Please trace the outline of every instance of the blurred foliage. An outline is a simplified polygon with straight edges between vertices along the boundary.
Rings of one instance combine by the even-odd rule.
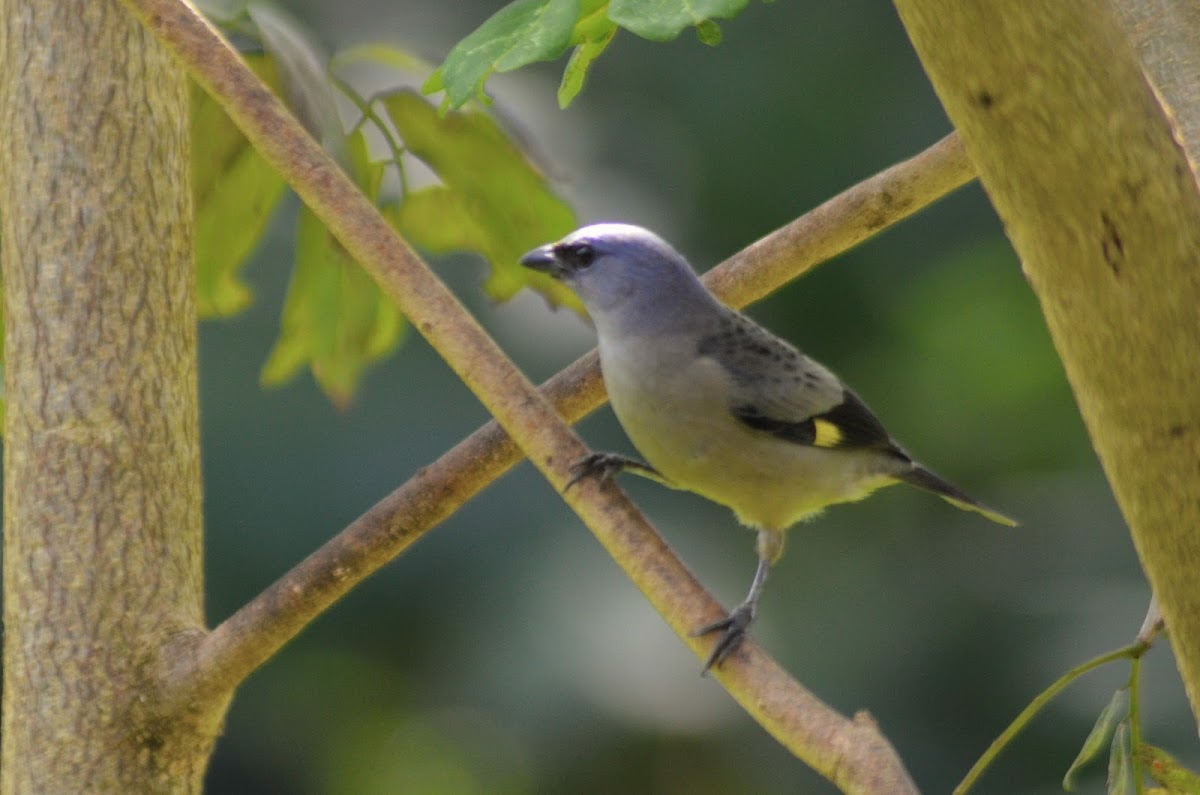
[[[576,217],[512,137],[482,109],[440,114],[411,91],[385,92],[365,100],[352,85],[329,72],[330,59],[291,16],[272,5],[253,3],[223,22],[226,28],[264,48],[247,54],[247,60],[397,228],[416,246],[437,255],[468,250],[482,255],[493,269],[485,288],[495,300],[507,299],[526,286],[542,291],[552,305],[564,304],[581,311],[578,300],[560,283],[520,267],[517,260],[527,250],[571,231]],[[366,368],[395,351],[401,340],[404,321],[398,309],[307,208],[298,218],[293,272],[277,341],[261,371],[261,383],[271,386],[287,383],[306,366],[332,402],[341,408],[350,404]],[[205,317],[234,315],[247,309],[252,292],[240,274],[247,257],[256,249],[284,192],[284,183],[249,144],[215,101],[194,87],[192,169],[197,211],[197,265],[200,313]],[[366,62],[401,72],[429,73],[423,62],[400,48],[377,44],[351,47],[332,61],[344,67]],[[440,184],[412,188],[407,180],[408,159],[423,161],[441,180]],[[347,96],[361,115],[348,132],[343,125],[334,87]],[[373,158],[367,130],[388,142],[389,157],[383,161]],[[390,166],[399,178],[389,189],[385,180]]]
[[[581,303],[567,287],[544,274],[534,273],[518,264],[520,256],[538,244],[561,237],[576,227],[576,217],[503,130],[484,112],[473,110],[440,115],[414,92],[398,92],[382,99],[387,113],[410,153],[419,158],[437,174],[442,184],[408,192],[391,216],[402,234],[421,248],[437,254],[466,250],[481,253],[493,266],[485,288],[492,298],[506,301],[527,285],[540,290],[553,305],[566,304],[582,312]]]
[[[265,365],[260,378],[265,385],[275,385],[291,380],[302,367],[309,364],[318,383],[336,405],[345,407],[351,399],[366,366],[392,352],[399,343],[404,325],[402,316],[392,300],[385,295],[375,281],[360,268],[313,212],[304,206],[298,222],[296,262],[283,313],[280,336]],[[348,137],[350,172],[372,203],[379,201],[385,165],[371,160],[364,134],[360,131]]]
[[[1115,692],[1109,702],[1100,713],[1093,727],[1064,777],[1062,786],[1065,791],[1073,791],[1076,787],[1077,778],[1083,767],[1099,757],[1109,743],[1118,724],[1126,719],[1128,712],[1128,690],[1122,689]]]
[[[195,250],[198,309],[201,317],[228,316],[243,311],[251,300],[251,291],[239,275],[244,263],[256,247],[285,189],[285,182],[256,151],[211,96],[191,83],[191,175],[195,209]],[[280,90],[279,78],[272,59],[261,53],[250,53],[246,55],[247,64],[274,90]]]

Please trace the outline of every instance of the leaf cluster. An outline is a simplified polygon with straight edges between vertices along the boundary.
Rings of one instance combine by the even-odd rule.
[[[723,35],[716,20],[731,18],[743,10],[750,0],[526,0],[517,0],[501,9],[455,47],[423,87],[427,93],[445,91],[442,109],[457,108],[474,98],[486,101],[485,83],[493,73],[511,71],[536,62],[555,60],[572,50],[558,90],[558,103],[564,108],[581,92],[588,70],[621,28],[648,40],[663,42],[673,40],[687,27],[694,27],[700,40],[709,45],[719,44]]]
[[[381,46],[357,47],[330,60],[292,20],[268,6],[251,5],[244,16],[226,24],[257,48],[244,56],[256,72],[286,102],[405,239],[429,253],[473,252],[483,256],[492,270],[484,288],[495,300],[505,300],[526,286],[539,290],[550,302],[581,309],[575,296],[558,283],[520,267],[517,258],[530,248],[565,234],[576,225],[575,215],[530,158],[488,112],[476,106],[443,113],[413,90],[397,89],[366,99],[336,74],[335,69],[366,61],[398,71],[428,75],[431,69],[401,49]],[[264,385],[285,384],[307,367],[335,406],[349,403],[367,367],[392,352],[402,340],[406,322],[398,309],[307,207],[301,209],[296,223],[294,264],[278,337],[261,372]],[[195,87],[192,93],[193,140],[192,169],[197,221],[196,258],[200,315],[205,317],[228,316],[244,310],[253,298],[241,270],[261,240],[286,191],[283,180],[252,147],[214,99]],[[415,159],[435,174],[436,184],[411,187],[406,171]],[[359,115],[349,126],[344,123],[335,90],[342,92]],[[375,153],[381,140],[386,154]]]

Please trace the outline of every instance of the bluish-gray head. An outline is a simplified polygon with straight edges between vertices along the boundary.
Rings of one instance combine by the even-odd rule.
[[[687,311],[714,304],[715,300],[701,283],[685,259],[658,235],[638,226],[614,223],[604,223],[583,227],[557,242],[540,247],[522,257],[521,262],[532,269],[547,273],[571,286],[581,298],[598,326],[608,318],[628,322],[634,317],[648,320],[647,314],[674,314],[674,310]]]

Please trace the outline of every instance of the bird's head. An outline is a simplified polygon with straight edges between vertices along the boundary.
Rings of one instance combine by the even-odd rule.
[[[707,303],[713,300],[685,259],[659,236],[641,227],[626,224],[604,223],[582,227],[559,241],[535,249],[521,258],[522,264],[560,280],[574,289],[599,325],[607,315],[626,322],[649,313],[669,313],[676,307],[688,309],[698,301]]]

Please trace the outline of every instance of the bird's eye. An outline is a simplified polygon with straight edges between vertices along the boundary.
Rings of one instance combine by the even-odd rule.
[[[579,266],[585,267],[590,265],[594,261],[596,254],[592,246],[585,244],[579,244],[573,247],[572,253],[573,257]]]

